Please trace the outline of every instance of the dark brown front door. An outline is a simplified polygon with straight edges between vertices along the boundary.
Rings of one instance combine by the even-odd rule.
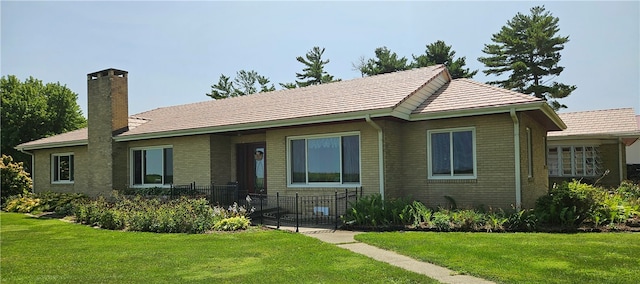
[[[267,179],[266,174],[266,161],[267,155],[265,142],[237,144],[237,172],[239,185],[241,190],[245,190],[249,193],[267,193],[266,183]]]

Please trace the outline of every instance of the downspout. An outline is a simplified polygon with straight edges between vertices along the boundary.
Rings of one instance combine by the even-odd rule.
[[[379,192],[381,197],[383,201],[385,197],[384,182],[384,155],[383,146],[384,148],[383,141],[383,131],[381,127],[376,123],[372,120],[368,113],[365,117],[366,122],[378,131],[378,145],[379,167]]]
[[[510,113],[512,119],[514,124],[514,151],[515,161],[514,159],[515,167],[515,189],[516,209],[519,210],[521,209],[521,204],[522,200],[521,193],[522,189],[521,188],[521,172],[520,141],[520,129],[519,120],[516,113],[515,108],[511,108]]]
[[[624,168],[623,167],[627,165],[623,165],[623,153],[622,155],[623,149],[622,147],[623,143],[622,138],[620,138],[619,137],[618,142],[619,164],[619,182],[621,182],[624,180],[624,176],[623,172]]]
[[[35,159],[33,154],[22,149],[16,149],[19,151],[30,156],[31,158],[31,172],[30,174],[32,182],[32,192],[35,193]]]

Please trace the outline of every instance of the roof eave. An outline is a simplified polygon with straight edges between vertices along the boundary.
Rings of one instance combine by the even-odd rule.
[[[516,104],[509,104],[497,106],[474,108],[426,113],[412,114],[410,118],[411,121],[415,121],[450,118],[483,115],[503,113],[507,113],[511,111],[511,109],[515,109],[515,111],[523,111],[540,110],[551,120],[558,130],[566,129],[566,126],[556,113],[545,102],[539,101],[541,102],[532,102]],[[549,129],[553,131],[554,129]]]
[[[617,133],[609,133],[587,134],[563,135],[553,135],[548,136],[548,140],[568,140],[591,139],[640,139],[640,132],[619,132]]]
[[[86,139],[81,139],[83,140],[78,140],[58,142],[45,143],[32,145],[26,145],[22,144],[15,147],[14,148],[19,151],[27,151],[43,149],[58,148],[65,147],[80,146],[84,146],[88,145],[88,140]]]

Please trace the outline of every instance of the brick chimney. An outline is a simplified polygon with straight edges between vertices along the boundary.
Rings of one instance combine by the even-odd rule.
[[[87,192],[91,195],[108,195],[114,188],[117,177],[126,179],[126,149],[115,149],[120,147],[113,140],[113,136],[128,130],[128,84],[127,71],[112,69],[101,70],[87,75],[88,97],[88,155],[89,165],[88,188]],[[120,180],[121,185],[127,183]]]

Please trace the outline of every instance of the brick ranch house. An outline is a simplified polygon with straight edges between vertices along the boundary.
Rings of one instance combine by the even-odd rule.
[[[598,185],[609,186],[616,186],[628,177],[626,156],[628,149],[634,150],[630,146],[635,146],[640,136],[640,130],[633,108],[624,108],[622,109],[614,109],[564,113],[559,114],[560,118],[567,124],[567,130],[549,133],[548,138],[548,159],[550,183],[559,183],[565,180],[577,179],[587,183],[593,183],[598,181]]]
[[[545,162],[547,132],[563,130],[567,126],[544,101],[530,96],[465,79],[453,80],[444,65],[428,67],[313,86],[161,108],[128,116],[127,71],[110,69],[88,74],[88,128],[82,129],[21,144],[16,148],[32,155],[34,163],[34,187],[36,191],[82,192],[91,195],[108,195],[112,189],[136,187],[158,187],[195,182],[199,184],[238,182],[239,186],[253,192],[263,189],[269,194],[313,194],[332,193],[337,189],[361,187],[365,195],[378,193],[387,198],[404,197],[419,200],[432,207],[448,204],[446,196],[452,197],[460,207],[533,208],[536,198],[546,193],[549,185],[548,172]]]

